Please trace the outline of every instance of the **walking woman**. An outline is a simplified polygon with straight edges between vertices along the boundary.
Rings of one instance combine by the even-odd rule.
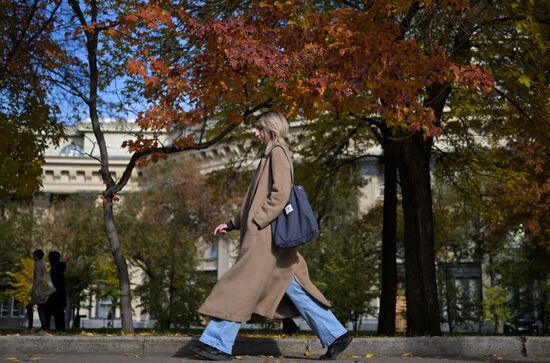
[[[200,344],[191,350],[204,359],[215,360],[231,360],[232,348],[242,322],[262,322],[301,315],[319,338],[323,346],[329,349],[320,359],[334,359],[351,343],[352,338],[329,309],[330,304],[309,278],[306,262],[295,248],[278,248],[272,242],[271,223],[281,212],[288,201],[293,183],[293,169],[290,152],[284,140],[289,128],[286,118],[280,112],[268,111],[259,116],[256,123],[255,137],[266,146],[264,153],[242,204],[241,209],[231,220],[216,227],[213,234],[226,233],[233,230],[240,230],[240,252],[234,265],[218,282],[200,308],[198,312],[211,318],[199,340]]]
[[[39,285],[41,280],[43,279],[47,272],[45,265],[43,261],[44,253],[41,249],[37,249],[32,254],[34,262],[33,279],[30,302],[26,307],[28,323],[28,331],[32,333],[33,325],[34,310],[33,308],[36,304],[42,331],[46,330],[45,321],[46,316],[45,305],[47,297],[41,299],[39,292]]]

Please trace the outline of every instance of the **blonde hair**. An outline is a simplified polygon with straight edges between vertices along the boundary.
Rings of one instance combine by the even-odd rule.
[[[288,122],[284,115],[277,111],[270,110],[261,114],[257,119],[256,125],[262,128],[269,136],[270,142],[283,143],[285,142],[285,138],[289,131],[289,127]]]

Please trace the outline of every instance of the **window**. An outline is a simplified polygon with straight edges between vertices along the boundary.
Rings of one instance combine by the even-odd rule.
[[[85,182],[86,178],[85,172],[83,171],[77,171],[76,174],[76,180],[79,182]]]
[[[384,190],[385,186],[384,182],[379,182],[377,188],[377,197],[379,198],[383,198],[384,196]]]
[[[106,319],[109,317],[109,313],[111,310],[112,306],[112,302],[109,300],[98,300],[97,304],[96,317],[98,318],[102,318]]]
[[[8,317],[9,315],[9,301],[5,300],[0,302],[0,317]]]
[[[67,157],[80,157],[84,156],[84,152],[81,146],[77,145],[73,143],[64,147],[63,148],[60,153],[60,156]]]
[[[204,256],[204,258],[206,261],[210,261],[217,260],[218,256],[218,243],[216,242],[212,242],[209,246]]]
[[[19,301],[15,300],[13,300],[12,313],[11,317],[17,317],[24,316],[24,312],[23,312],[21,307]]]

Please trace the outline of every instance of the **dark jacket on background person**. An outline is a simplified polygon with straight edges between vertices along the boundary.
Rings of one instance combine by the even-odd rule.
[[[64,273],[66,269],[66,263],[60,261],[60,254],[55,251],[49,253],[49,261],[51,266],[50,273],[51,279],[56,291],[51,295],[49,297],[46,303],[46,320],[45,318],[46,329],[49,330],[52,316],[54,319],[56,330],[61,331],[65,331],[65,318],[64,309],[67,304],[66,289],[66,283]]]
[[[66,262],[58,262],[57,264],[53,265],[50,271],[51,280],[56,290],[48,299],[48,304],[55,304],[64,307],[67,305],[66,288],[66,282],[64,273],[66,269]]]

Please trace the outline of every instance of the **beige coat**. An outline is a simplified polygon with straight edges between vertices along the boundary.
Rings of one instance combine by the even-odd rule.
[[[45,304],[48,298],[42,299],[40,298],[38,292],[40,282],[44,277],[47,273],[47,271],[44,263],[41,259],[34,262],[33,282],[31,292],[31,297],[30,304]]]
[[[278,216],[288,202],[292,185],[291,174],[292,164],[281,148],[271,144],[266,150],[248,190],[240,211],[231,221],[236,228],[240,230],[241,246],[236,262],[217,283],[199,310],[200,314],[236,322],[259,322],[274,319],[280,319],[298,315],[296,308],[284,294],[294,274],[302,287],[322,305],[330,308],[330,304],[310,280],[306,262],[296,248],[282,249],[275,246],[272,242],[271,222]],[[291,156],[286,144],[277,144],[285,148],[287,155]]]

